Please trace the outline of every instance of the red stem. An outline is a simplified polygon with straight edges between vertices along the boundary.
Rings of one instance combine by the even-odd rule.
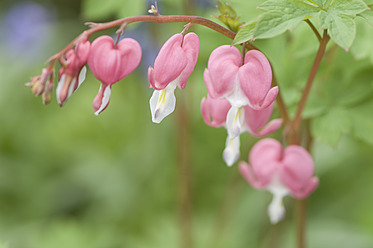
[[[299,129],[302,118],[302,113],[305,107],[310,91],[314,81],[316,75],[326,49],[327,44],[330,39],[329,35],[327,34],[327,30],[324,30],[324,34],[317,53],[310,73],[302,96],[297,109],[296,114],[293,121],[292,120],[290,131],[288,136],[289,142],[289,143],[294,144],[300,145]]]

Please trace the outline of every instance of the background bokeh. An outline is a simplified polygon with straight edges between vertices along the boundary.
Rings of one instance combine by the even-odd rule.
[[[183,29],[183,24],[135,24],[128,27],[124,36],[136,38],[143,48],[143,61],[133,74],[113,86],[111,102],[108,108],[96,118],[90,105],[99,87],[99,81],[89,72],[86,81],[62,109],[54,101],[45,107],[24,84],[32,77],[39,74],[47,59],[85,29],[84,21],[102,22],[125,16],[146,14],[151,2],[122,0],[42,0],[36,1],[0,0],[0,247],[15,248],[169,248],[181,247],[180,222],[180,182],[183,176],[178,162],[180,115],[187,115],[177,107],[183,102],[187,111],[191,181],[193,248],[294,247],[295,223],[293,201],[290,197],[285,199],[287,218],[276,226],[269,225],[266,208],[271,199],[270,193],[253,190],[240,176],[236,165],[229,169],[221,158],[227,132],[222,128],[216,130],[204,124],[199,109],[200,100],[207,94],[202,77],[209,55],[217,46],[232,43],[229,39],[204,27],[193,26],[192,30],[199,35],[201,44],[197,66],[184,91],[176,90],[178,102],[175,112],[158,125],[152,123],[148,103],[152,92],[148,87],[147,72],[164,40]],[[328,50],[305,113],[315,137],[312,150],[320,186],[308,200],[308,247],[373,248],[373,137],[373,119],[366,119],[373,114],[373,77],[371,39],[365,23],[359,22],[358,42],[348,54],[332,44]],[[317,41],[307,26],[303,23],[296,29],[269,41],[255,41],[272,62],[287,104],[292,112],[296,106],[317,48]],[[213,0],[159,0],[158,5],[162,14],[178,14],[191,13],[213,19],[212,14],[218,14]],[[256,8],[260,0],[233,0],[232,5],[245,22],[261,13]],[[241,137],[241,159],[246,161],[250,147],[258,140],[244,133]],[[115,35],[115,29],[99,33]],[[282,138],[280,130],[271,136]]]

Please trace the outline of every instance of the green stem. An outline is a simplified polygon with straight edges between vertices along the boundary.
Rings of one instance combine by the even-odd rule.
[[[323,36],[310,73],[307,82],[297,109],[296,114],[287,131],[287,138],[289,143],[292,144],[301,145],[300,125],[302,120],[302,113],[304,109],[312,86],[320,65],[326,49],[327,44],[330,39],[327,33],[327,30],[324,30]],[[306,246],[305,236],[306,222],[306,213],[307,203],[305,198],[301,200],[296,200],[297,231],[297,248],[305,248]],[[312,143],[308,142],[307,147]],[[310,146],[306,148],[309,150]],[[309,137],[310,139],[313,137]]]
[[[316,28],[309,19],[306,19],[305,21],[310,27],[316,36],[318,40],[321,44],[322,41],[322,38],[320,34]]]
[[[198,24],[206,27],[218,32],[231,39],[234,39],[236,33],[227,29],[220,25],[208,19],[201,17],[197,16],[179,15],[159,15],[153,16],[149,15],[140,16],[128,17],[104,23],[90,23],[90,29],[82,33],[72,41],[60,51],[51,57],[48,61],[55,61],[64,54],[75,45],[84,37],[89,37],[91,34],[118,26],[122,25],[125,23],[129,24],[139,22],[169,23],[176,23],[180,22],[183,23],[187,23]]]
[[[300,125],[302,118],[302,113],[305,107],[308,97],[316,75],[323,57],[324,56],[327,44],[330,38],[328,34],[327,35],[327,30],[324,30],[322,41],[320,44],[319,48],[310,73],[302,96],[297,109],[296,114],[293,121],[292,120],[290,131],[288,137],[290,145],[291,144],[295,144],[300,145],[300,138],[299,131]]]
[[[306,241],[305,237],[306,229],[306,217],[307,207],[307,203],[306,199],[297,199],[296,202],[296,212],[297,232],[297,248],[305,248],[306,246]]]

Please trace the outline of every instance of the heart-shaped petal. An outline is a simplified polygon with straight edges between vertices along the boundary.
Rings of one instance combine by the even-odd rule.
[[[272,139],[263,139],[255,144],[250,153],[249,158],[250,163],[253,171],[258,179],[264,184],[262,185],[268,185],[272,181],[273,177],[277,171],[281,167],[282,151],[282,147],[280,143],[276,140]]]
[[[162,47],[155,61],[154,66],[148,73],[149,77],[149,82],[152,87],[157,90],[161,90],[165,88],[168,84],[178,78],[187,65],[188,61],[182,48],[183,38],[184,38],[182,34],[176,34],[166,41],[166,42]]]
[[[199,40],[198,36],[194,33],[191,32],[186,35],[185,34],[184,40],[182,45],[182,49],[184,50],[186,58],[187,58],[188,62],[180,77],[179,85],[180,89],[184,89],[188,78],[191,74],[193,71],[196,64],[198,58],[199,48]]]
[[[270,118],[272,114],[273,108],[273,104],[271,104],[271,105],[264,109],[260,110],[256,110],[250,107],[251,106],[246,106],[244,107],[245,113],[245,125],[244,129],[246,130],[253,135],[257,137],[262,137],[277,130],[282,125],[282,121],[283,120],[279,119],[274,120],[266,125]],[[264,128],[261,130],[259,129]]]
[[[274,100],[278,94],[271,94],[269,99],[265,101],[267,95],[271,88],[272,76],[272,72],[270,64],[266,57],[259,51],[255,50],[251,50],[246,53],[244,65],[240,68],[239,73],[240,86],[246,96],[249,100],[251,106],[256,109],[260,109],[268,107]]]
[[[209,75],[204,75],[206,86],[210,95],[215,98],[220,98],[228,96],[232,94],[238,81],[236,80],[238,74],[239,68],[242,62],[241,55],[240,51],[236,47],[227,45],[223,45],[214,50],[211,54],[208,63],[208,69],[204,73]]]
[[[140,45],[134,39],[128,38],[121,40],[117,46],[115,47],[114,43],[112,38],[108,36],[102,36],[93,41],[88,59],[88,64],[95,77],[99,79],[103,83],[109,85],[113,84],[119,81],[131,73],[139,64],[141,60],[142,53]]]
[[[314,173],[314,164],[311,156],[302,146],[291,145],[285,148],[282,162],[283,166],[280,172],[280,176],[282,183],[286,185],[293,192],[302,192],[309,182],[312,177]]]

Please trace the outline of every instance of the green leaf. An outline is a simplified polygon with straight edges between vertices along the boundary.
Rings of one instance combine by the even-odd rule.
[[[330,5],[332,1],[333,0],[322,0],[318,2],[321,2],[321,7],[324,8],[328,8]]]
[[[362,0],[347,0],[349,1],[343,0],[334,0],[334,1],[328,10],[328,12],[332,12],[334,11],[340,14],[353,15],[355,15],[363,12],[367,10],[368,8],[367,4]]]
[[[357,15],[359,16],[366,20],[370,25],[373,25],[373,4],[367,6],[371,9],[369,9]]]
[[[337,145],[342,135],[347,133],[351,131],[352,126],[351,121],[349,117],[349,113],[345,108],[336,107],[329,110],[326,114],[314,119],[311,129],[314,136],[322,141],[327,144],[333,146]]]
[[[292,30],[293,29],[308,16],[308,14],[299,12],[298,15],[294,12],[292,14],[288,14],[278,11],[272,11],[266,13],[261,16],[256,27],[253,39],[260,39],[271,38],[279,35],[283,33],[288,30]]]
[[[319,11],[318,8],[304,2],[297,0],[269,0],[261,4],[259,8],[265,12],[259,16],[257,20],[248,23],[240,29],[233,43],[238,44],[249,40],[271,38],[281,34],[288,30],[294,29],[298,24],[304,20],[316,15]]]
[[[355,38],[356,32],[356,26],[355,22],[352,17],[343,14],[339,14],[335,12],[331,12],[321,11],[320,16],[320,24],[322,28],[327,29],[330,36],[333,41],[343,48],[347,50],[350,48]]]

